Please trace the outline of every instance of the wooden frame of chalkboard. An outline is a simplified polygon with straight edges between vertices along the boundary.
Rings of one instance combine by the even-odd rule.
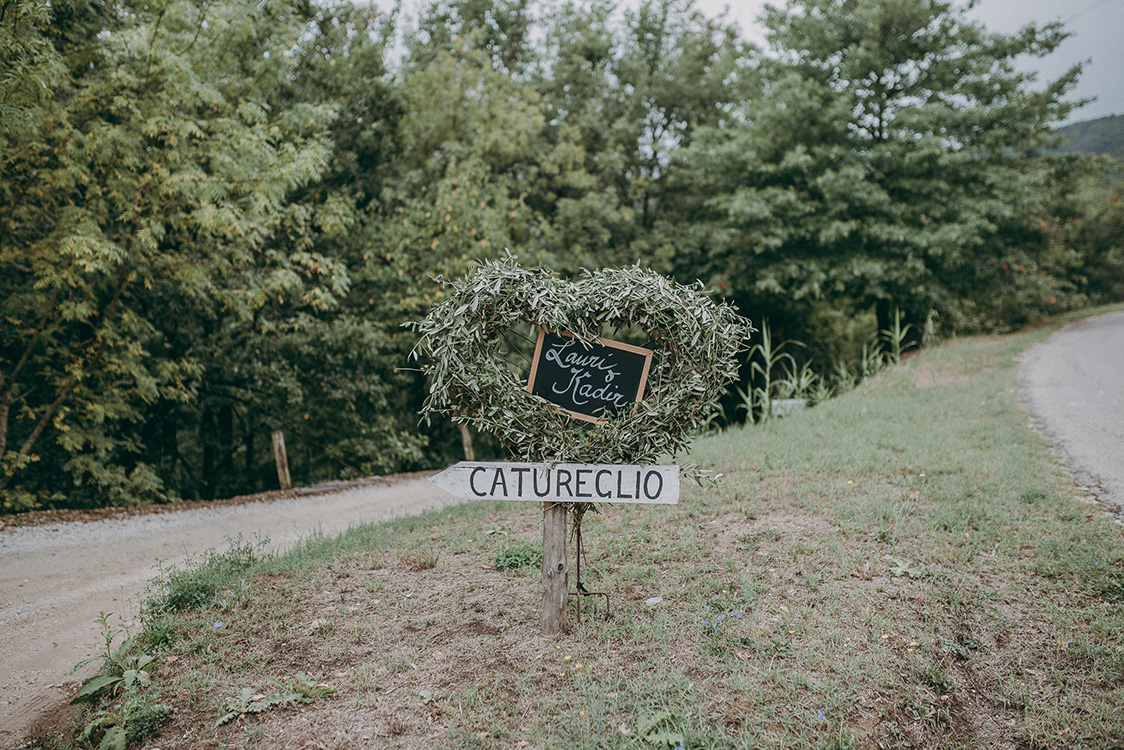
[[[577,419],[597,424],[605,423],[597,414],[606,412],[610,414],[642,399],[654,352],[648,349],[603,338],[587,350],[570,332],[554,333],[540,328],[526,390],[545,399],[560,411]]]

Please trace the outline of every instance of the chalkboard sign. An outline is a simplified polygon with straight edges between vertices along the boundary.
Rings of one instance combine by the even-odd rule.
[[[543,398],[578,419],[600,423],[603,416],[611,416],[628,405],[642,399],[653,353],[648,349],[603,339],[588,348],[571,335],[550,333],[540,329],[527,386],[528,391]]]

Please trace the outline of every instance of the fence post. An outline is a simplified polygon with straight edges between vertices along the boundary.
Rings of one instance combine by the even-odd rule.
[[[282,431],[272,431],[272,440],[276,466],[281,490],[287,490],[291,488],[291,481],[284,439]]]

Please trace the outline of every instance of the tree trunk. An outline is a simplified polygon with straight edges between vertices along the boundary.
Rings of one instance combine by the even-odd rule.
[[[0,459],[3,458],[6,448],[8,428],[8,421],[10,410],[10,405],[9,401],[10,395],[6,393],[0,400]]]
[[[210,405],[206,405],[202,408],[198,432],[198,437],[202,451],[202,455],[200,485],[202,498],[206,500],[214,499],[214,484],[213,480],[214,462],[214,448],[211,435],[212,431],[213,413]]]
[[[245,430],[243,441],[245,454],[244,467],[244,479],[248,492],[251,493],[258,491],[257,478],[255,470],[254,447],[254,434],[251,426],[247,423]]]
[[[465,459],[467,461],[475,461],[475,456],[472,436],[467,425],[460,424],[459,427]]]
[[[162,463],[166,468],[169,477],[174,479],[180,459],[178,443],[178,417],[174,405],[171,406],[161,421],[161,449]]]
[[[216,492],[220,491],[225,495],[229,494],[229,490],[234,481],[234,416],[232,403],[224,403],[219,406],[217,413],[217,448],[219,452],[219,461],[216,474],[215,483]]]

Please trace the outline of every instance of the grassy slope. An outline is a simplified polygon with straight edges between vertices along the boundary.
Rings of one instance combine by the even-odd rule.
[[[657,747],[680,734],[686,747],[1114,747],[1124,740],[1124,529],[1078,493],[1038,435],[1028,430],[1014,391],[1017,354],[1049,331],[1005,337],[962,340],[923,353],[844,397],[765,427],[735,430],[699,441],[691,458],[728,473],[718,490],[688,489],[678,507],[615,507],[586,519],[587,587],[612,592],[613,619],[588,618],[564,637],[548,640],[537,633],[539,573],[527,567],[510,573],[490,569],[497,548],[539,535],[538,513],[529,505],[480,504],[354,532],[339,540],[319,540],[263,566],[261,576],[224,588],[219,603],[163,623],[177,638],[160,678],[177,713],[158,742],[161,748],[198,747]],[[214,727],[225,697],[299,672],[315,674],[340,690],[328,699]]]

